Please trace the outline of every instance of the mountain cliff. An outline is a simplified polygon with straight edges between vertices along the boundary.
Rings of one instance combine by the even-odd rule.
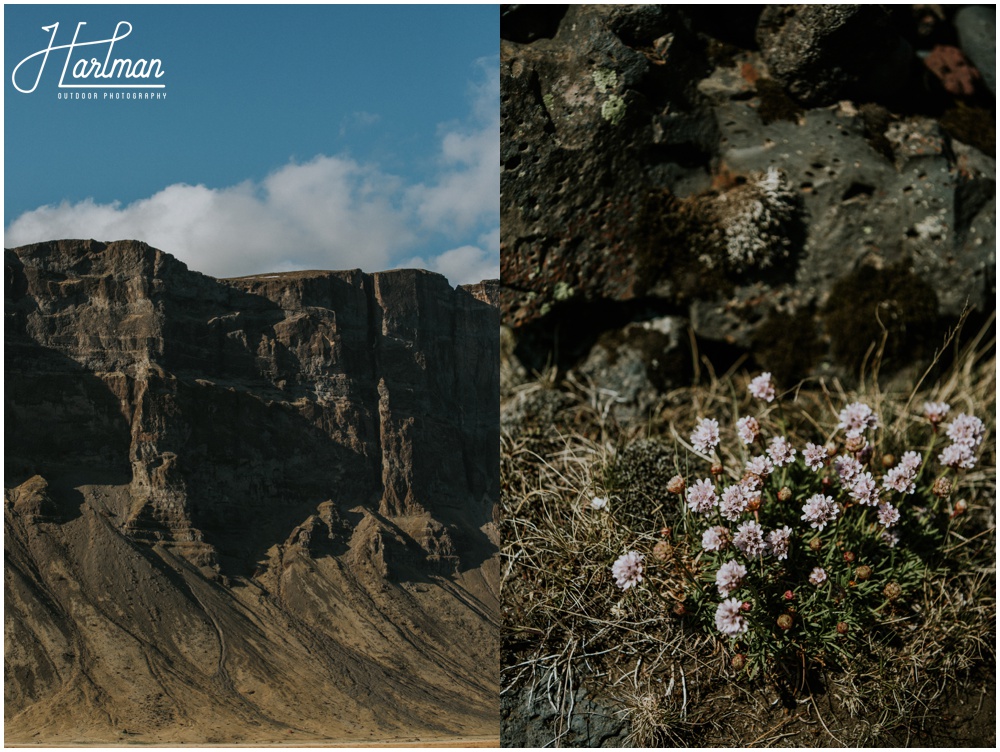
[[[34,244],[5,251],[5,716],[7,741],[163,741],[255,742],[498,733],[498,570],[493,510],[498,495],[499,375],[497,285],[488,283],[453,290],[443,277],[421,270],[301,272],[219,280],[194,272],[168,254],[136,241],[73,241]]]

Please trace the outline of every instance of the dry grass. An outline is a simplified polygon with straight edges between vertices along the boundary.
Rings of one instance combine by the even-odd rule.
[[[635,439],[655,437],[675,450],[675,469],[684,474],[694,455],[686,437],[698,417],[715,416],[726,432],[747,412],[746,373],[712,374],[707,365],[696,386],[663,394],[651,419],[643,425],[618,425],[611,416],[615,397],[569,379],[555,388],[554,373],[509,388],[504,396],[505,427],[501,437],[502,513],[505,528],[503,692],[528,685],[570,716],[572,693],[583,681],[618,700],[630,723],[632,744],[643,746],[690,743],[789,745],[875,743],[893,730],[910,731],[926,722],[943,696],[968,676],[971,668],[995,658],[995,342],[984,331],[956,357],[954,366],[933,385],[919,380],[916,388],[879,378],[877,349],[858,389],[849,391],[836,380],[799,384],[768,410],[765,419],[781,426],[798,443],[833,437],[838,409],[853,398],[874,406],[886,427],[877,451],[898,452],[929,432],[919,410],[924,400],[943,401],[982,418],[988,430],[978,467],[967,473],[951,498],[968,501],[969,511],[951,523],[919,595],[884,612],[888,636],[873,637],[855,660],[838,667],[815,665],[776,667],[766,681],[736,680],[726,642],[673,612],[698,561],[676,513],[677,497],[647,493],[644,517],[616,517],[615,506],[627,492],[615,460]],[[647,554],[643,586],[622,593],[611,579],[610,562],[631,548],[651,552],[658,541],[671,541],[661,560]],[[589,500],[596,496],[610,496],[608,511],[590,509]],[[741,457],[723,456],[725,467],[741,467]],[[544,420],[531,421],[545,403],[552,407]],[[748,715],[765,718],[761,725],[740,719]],[[817,701],[819,691],[837,713]]]

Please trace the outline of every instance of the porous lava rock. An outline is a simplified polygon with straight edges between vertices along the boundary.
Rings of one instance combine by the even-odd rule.
[[[869,341],[841,347],[837,339],[867,332],[880,316],[893,341],[887,374],[931,354],[967,307],[970,334],[988,320],[995,303],[995,165],[992,149],[992,116],[980,104],[921,89],[919,56],[940,41],[940,33],[918,51],[910,13],[893,13],[876,6],[768,6],[750,19],[742,8],[739,25],[724,23],[703,10],[674,6],[570,6],[539,35],[516,34],[501,40],[501,312],[516,344],[512,351],[526,373],[547,367],[584,372],[592,385],[624,397],[615,410],[622,417],[641,415],[650,398],[636,394],[635,383],[664,388],[648,354],[637,366],[625,329],[666,319],[690,336],[674,338],[656,359],[678,364],[668,372],[676,385],[691,375],[690,344],[724,370],[748,353],[750,366],[772,371],[782,384],[820,373],[853,379]],[[853,279],[874,297],[845,320]],[[749,23],[757,29],[756,42],[741,30]],[[623,342],[621,358],[607,343]]]

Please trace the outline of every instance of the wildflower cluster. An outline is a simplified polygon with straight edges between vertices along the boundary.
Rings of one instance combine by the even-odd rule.
[[[683,499],[685,527],[695,553],[683,613],[693,613],[705,626],[732,640],[738,655],[762,670],[780,653],[849,657],[848,641],[877,623],[882,608],[906,592],[899,582],[918,584],[918,559],[897,548],[902,531],[918,530],[920,522],[937,511],[937,501],[951,492],[953,475],[973,467],[986,430],[979,418],[961,413],[943,428],[951,444],[936,456],[941,471],[933,478],[933,440],[925,452],[904,450],[898,458],[882,450],[880,417],[871,406],[858,400],[840,409],[835,433],[824,443],[795,443],[782,430],[768,437],[763,416],[745,415],[736,420],[734,438],[740,465],[724,467],[719,449],[723,439],[717,419],[701,418],[689,436],[696,453],[711,462],[711,471],[691,480],[674,476],[665,490]],[[616,585],[626,590],[642,582],[642,555],[632,550],[613,564]],[[770,411],[782,409],[770,374],[762,374],[749,383],[750,404],[763,404]],[[927,403],[923,410],[936,435],[951,408],[943,403]]]

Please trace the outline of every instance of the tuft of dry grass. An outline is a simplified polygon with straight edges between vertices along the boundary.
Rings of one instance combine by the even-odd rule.
[[[616,397],[570,379],[556,385],[553,370],[540,379],[512,381],[501,402],[505,415],[519,415],[504,423],[501,439],[501,516],[505,541],[502,592],[505,626],[502,693],[524,685],[546,693],[551,703],[572,712],[565,702],[584,681],[618,701],[631,729],[630,743],[639,746],[697,743],[790,745],[871,743],[926,724],[944,695],[966,680],[971,669],[995,659],[995,417],[996,374],[995,343],[986,326],[935,384],[880,380],[877,348],[857,390],[849,390],[836,380],[818,379],[791,387],[760,419],[780,426],[796,444],[834,437],[838,409],[855,398],[873,406],[885,425],[876,452],[899,452],[929,430],[919,410],[925,400],[950,402],[954,411],[978,415],[988,429],[976,470],[965,473],[951,498],[968,502],[968,512],[952,521],[920,593],[886,615],[887,636],[871,636],[863,654],[841,666],[803,665],[776,670],[766,681],[750,682],[732,668],[726,642],[677,612],[687,580],[695,574],[698,554],[675,512],[680,500],[663,490],[661,498],[649,497],[645,516],[615,514],[624,496],[618,462],[633,441],[653,439],[670,448],[677,472],[686,476],[695,453],[687,438],[697,418],[711,416],[728,432],[747,411],[747,373],[713,374],[707,364],[696,385],[662,394],[649,421],[619,426],[609,408]],[[609,565],[630,548],[646,552],[644,583],[624,592],[615,586]],[[528,403],[550,405],[544,420],[532,422]],[[589,500],[598,496],[610,498],[607,510],[593,510]],[[723,455],[725,468],[741,468],[744,457]],[[836,704],[835,713],[816,704],[817,692]],[[764,717],[762,726],[745,720],[746,715]]]

